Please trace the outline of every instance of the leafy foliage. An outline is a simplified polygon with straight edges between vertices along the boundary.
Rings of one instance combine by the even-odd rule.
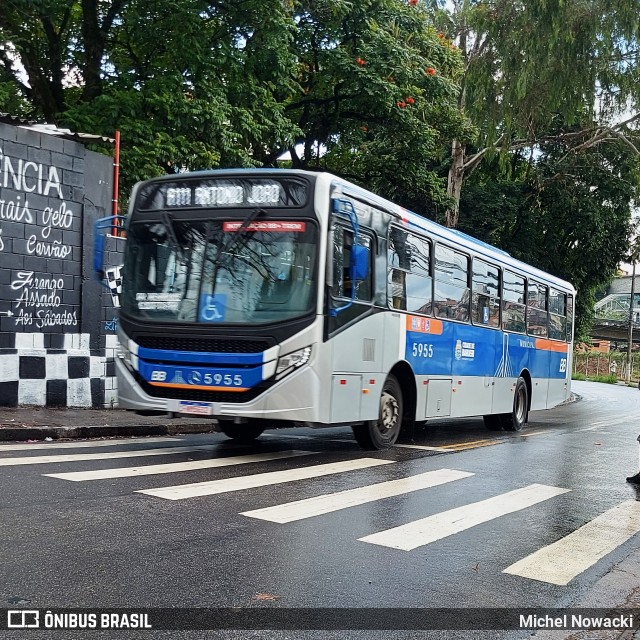
[[[271,149],[287,146],[299,131],[285,115],[281,93],[291,90],[294,59],[290,46],[293,24],[291,11],[281,0],[226,1],[211,3],[200,0],[175,0],[159,3],[148,0],[113,0],[109,2],[69,2],[58,0],[34,3],[21,0],[10,0],[8,9],[0,17],[0,41],[12,42],[26,73],[27,83],[13,74],[14,84],[31,103],[31,115],[79,130],[111,136],[117,128],[122,134],[121,162],[124,192],[137,180],[185,168],[198,169],[225,166],[255,166]]]
[[[497,160],[485,166],[485,171],[476,173],[468,183],[461,205],[461,229],[509,251],[515,257],[572,282],[578,290],[576,309],[578,338],[585,337],[592,317],[596,291],[604,286],[614,275],[621,257],[628,249],[630,225],[630,210],[635,197],[638,177],[636,157],[626,144],[620,141],[577,155],[567,154],[567,144],[561,142],[545,145],[536,158],[513,156],[513,162],[506,168]]]
[[[458,83],[462,73],[462,62],[456,47],[435,29],[425,11],[390,0],[367,0],[357,3],[326,1],[302,2],[296,9],[295,49],[298,56],[298,91],[287,105],[287,112],[304,134],[295,141],[301,145],[289,149],[294,167],[326,169],[362,184],[404,204],[423,211],[435,203],[447,202],[444,183],[432,167],[441,157],[443,148],[452,137],[468,135],[471,126],[457,107]]]

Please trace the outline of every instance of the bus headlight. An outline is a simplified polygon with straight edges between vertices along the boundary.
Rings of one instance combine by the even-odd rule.
[[[131,355],[128,349],[123,344],[119,342],[116,348],[116,356],[127,365],[130,370],[132,368],[131,363]]]
[[[310,346],[291,353],[279,358],[276,373],[276,380],[280,379],[291,373],[291,372],[307,363],[310,358],[312,349]]]

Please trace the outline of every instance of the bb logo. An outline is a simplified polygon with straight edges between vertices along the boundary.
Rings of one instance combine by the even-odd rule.
[[[163,381],[166,379],[166,375],[167,375],[165,371],[155,370],[151,372],[151,381]]]
[[[39,610],[8,610],[7,628],[12,629],[35,628],[39,628]]]

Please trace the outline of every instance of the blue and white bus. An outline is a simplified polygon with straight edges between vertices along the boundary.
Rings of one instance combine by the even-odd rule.
[[[137,411],[212,416],[226,435],[239,441],[250,441],[271,427],[350,425],[359,444],[371,450],[394,445],[403,426],[428,419],[480,415],[489,429],[522,430],[530,411],[553,407],[569,398],[575,289],[570,284],[510,257],[507,253],[451,229],[447,229],[333,175],[292,170],[268,169],[208,171],[165,176],[137,184],[133,192],[128,216],[119,325],[119,351],[116,363],[120,407]]]

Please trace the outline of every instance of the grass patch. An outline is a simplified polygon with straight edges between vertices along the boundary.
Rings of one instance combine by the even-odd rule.
[[[586,380],[591,381],[610,384],[617,384],[618,378],[615,374],[599,375],[587,377],[585,374],[579,373],[575,373],[571,376],[573,380],[586,381]]]

